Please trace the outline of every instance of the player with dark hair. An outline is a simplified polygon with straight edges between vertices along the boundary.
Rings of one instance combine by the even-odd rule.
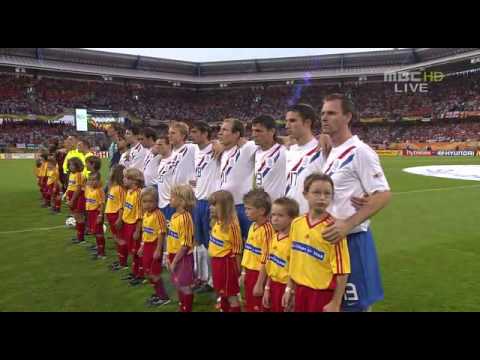
[[[274,200],[281,197],[285,194],[286,184],[285,170],[286,166],[286,150],[284,146],[278,143],[276,135],[276,124],[274,119],[270,116],[266,115],[262,115],[254,119],[252,123],[252,137],[258,147],[259,147],[255,153],[255,184],[256,188],[263,188],[270,196]]]
[[[135,126],[132,126],[126,129],[125,138],[130,148],[126,157],[126,164],[121,164],[129,168],[134,168],[143,171],[144,164],[145,158],[147,154],[147,150],[144,148],[139,140],[140,132],[139,128]]]
[[[351,133],[350,126],[356,117],[356,110],[353,102],[342,94],[333,94],[325,97],[321,113],[322,131],[330,135],[333,147],[321,171],[331,176],[335,185],[335,196],[328,210],[337,220],[331,224],[323,231],[323,237],[334,244],[346,237],[350,254],[352,271],[347,284],[345,298],[342,308],[345,311],[367,311],[373,303],[383,299],[383,290],[377,256],[374,242],[370,229],[370,219],[387,205],[391,197],[390,188],[380,163],[379,157],[374,150]],[[359,209],[352,203],[367,194],[369,199]]]
[[[320,171],[325,160],[323,152],[320,150],[318,141],[315,137],[313,131],[315,123],[317,117],[314,110],[310,105],[304,104],[298,104],[288,108],[286,115],[286,125],[287,133],[296,140],[296,144],[291,146],[287,154],[286,168],[287,170],[287,185],[285,195],[297,201],[300,207],[300,214],[306,213],[308,209],[308,205],[303,195],[303,187],[304,179],[310,174],[316,171]]]

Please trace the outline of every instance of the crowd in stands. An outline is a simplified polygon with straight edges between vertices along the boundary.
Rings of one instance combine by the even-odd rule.
[[[0,122],[0,145],[16,147],[19,143],[24,147],[27,145],[33,145],[37,146],[41,145],[45,146],[56,139],[62,140],[70,134],[75,133],[75,128],[71,125],[66,124],[50,123],[40,120],[8,121],[9,120]],[[89,140],[95,150],[104,151],[107,149],[107,138],[102,134],[92,134],[84,137]]]
[[[56,138],[63,138],[70,131],[74,130],[71,125],[57,124],[50,124],[44,121],[37,121],[25,120],[27,121],[13,122],[6,121],[0,124],[0,143],[13,144],[40,144],[49,139]]]
[[[141,119],[147,123],[151,120],[175,120],[189,122],[200,120],[217,122],[227,117],[235,117],[247,123],[259,114],[268,114],[279,120],[284,118],[287,107],[294,103],[305,102],[318,107],[327,93],[342,92],[350,95],[358,107],[360,118],[381,118],[398,121],[402,117],[431,117],[433,122],[405,126],[390,123],[386,125],[368,124],[354,124],[355,131],[366,141],[372,144],[381,144],[400,141],[459,141],[479,139],[479,124],[472,122],[449,122],[439,118],[447,111],[480,111],[480,72],[467,75],[451,76],[438,83],[429,83],[429,93],[396,93],[392,83],[357,83],[329,86],[320,86],[306,84],[289,86],[259,86],[250,88],[198,91],[183,89],[171,89],[149,85],[120,84],[113,82],[90,82],[66,79],[38,78],[0,74],[0,115],[16,114],[57,115],[64,113],[67,109],[84,108],[109,109],[115,111],[124,111],[130,116]],[[50,125],[43,123],[5,123],[1,126],[0,143],[24,143],[37,144],[50,137],[63,136],[74,128],[67,125]]]
[[[413,142],[419,142],[423,143],[430,142],[455,142],[480,141],[480,121],[438,121],[434,123],[427,123],[417,122],[414,124],[395,124],[383,125],[359,124],[353,127],[352,132],[356,134],[364,141],[373,146],[383,144]]]
[[[389,124],[385,125],[369,124],[355,124],[351,131],[373,147],[383,146],[388,147],[390,143],[421,142],[457,142],[480,141],[480,121],[437,121],[433,123],[425,123],[419,122],[407,124]],[[60,124],[49,124],[42,121],[26,121],[24,122],[5,122],[0,125],[0,144],[16,147],[16,144],[24,144],[45,145],[55,139],[60,139],[76,131],[72,125]],[[108,141],[104,134],[86,136],[95,150],[104,151],[108,148]],[[285,135],[281,128],[280,135]],[[249,130],[246,135],[249,136]]]

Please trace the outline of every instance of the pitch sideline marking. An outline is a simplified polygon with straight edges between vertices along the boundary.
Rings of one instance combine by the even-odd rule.
[[[405,194],[420,193],[438,191],[442,191],[454,189],[462,189],[475,188],[480,187],[480,185],[467,185],[465,186],[455,186],[439,188],[431,188],[427,189],[415,190],[400,192],[393,192],[393,195],[400,195]]]
[[[25,232],[45,231],[53,230],[55,229],[66,228],[65,225],[61,225],[61,226],[48,227],[40,228],[27,229],[23,230],[7,231],[0,232],[0,235],[5,234],[26,233]]]
[[[438,191],[443,191],[455,189],[462,189],[475,188],[480,187],[480,185],[471,185],[469,186],[456,186],[440,188],[432,188],[428,189],[416,190],[400,192],[393,192],[393,195],[399,195],[416,193],[420,193]],[[37,228],[22,230],[0,232],[0,235],[5,234],[10,234],[30,232],[41,231],[46,231],[63,228],[66,228],[64,224],[60,226],[41,228]]]

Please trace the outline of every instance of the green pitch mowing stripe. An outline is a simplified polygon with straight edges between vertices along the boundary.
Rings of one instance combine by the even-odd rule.
[[[409,174],[402,171],[405,167],[432,165],[480,165],[480,158],[381,158],[394,194],[390,206],[373,220],[373,230],[382,267],[382,273],[385,289],[385,300],[374,307],[375,311],[479,311],[480,285],[475,279],[480,269],[480,248],[478,244],[478,222],[476,218],[479,196],[479,182],[436,178]],[[429,191],[429,189],[439,189],[439,191]],[[405,193],[396,195],[395,192]]]
[[[64,205],[62,209],[62,215],[50,215],[49,210],[40,208],[39,192],[32,174],[33,160],[0,161],[0,173],[11,175],[0,177],[0,194],[2,201],[0,212],[1,231],[18,231],[39,228],[57,227],[49,231],[42,230],[10,234],[0,233],[0,243],[2,247],[0,254],[0,293],[0,311],[177,311],[178,306],[175,288],[171,286],[168,273],[164,271],[164,279],[167,290],[173,301],[162,308],[148,308],[144,303],[154,291],[150,284],[133,288],[119,279],[129,272],[111,272],[108,267],[117,258],[112,239],[107,239],[107,260],[93,261],[85,246],[72,245],[70,239],[75,236],[74,230],[63,227],[67,213]],[[213,293],[196,295],[194,307],[195,311],[214,311],[215,297]],[[90,244],[94,244],[94,237],[87,237]]]
[[[480,164],[480,158],[385,158],[382,162],[394,194],[390,206],[373,219],[372,227],[380,260],[386,299],[374,306],[374,311],[480,311],[480,284],[477,279],[480,271],[480,248],[478,244],[479,225],[477,219],[480,182],[434,178],[405,173],[401,169],[414,166],[452,164]],[[63,226],[65,219],[65,208],[60,216],[50,215],[48,210],[40,208],[39,194],[33,175],[33,161],[27,160],[0,161],[0,197],[2,201],[0,211],[0,278],[0,311],[177,311],[177,303],[172,303],[162,308],[150,309],[143,304],[153,291],[149,285],[132,288],[119,279],[129,272],[113,273],[106,267],[116,259],[112,240],[107,239],[107,261],[92,261],[85,247],[70,244],[75,231],[61,227],[47,231],[42,230],[6,234],[2,232]],[[195,296],[194,311],[212,311],[216,297],[212,293]],[[173,300],[177,298],[170,283],[168,273],[164,272],[165,285]],[[90,244],[94,242],[93,237],[88,237]],[[105,176],[108,170],[102,169]]]

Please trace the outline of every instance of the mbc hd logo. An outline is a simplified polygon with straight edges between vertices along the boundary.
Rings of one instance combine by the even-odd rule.
[[[394,83],[394,89],[395,93],[428,93],[429,89],[429,83],[437,83],[442,81],[446,77],[442,72],[434,71],[427,72],[415,71],[404,71],[406,72],[386,73],[384,75],[384,81],[390,83]]]

